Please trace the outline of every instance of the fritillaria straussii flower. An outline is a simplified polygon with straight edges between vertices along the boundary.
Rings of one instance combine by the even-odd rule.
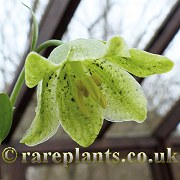
[[[47,59],[32,51],[27,57],[25,65],[25,74],[26,84],[30,89],[38,84],[37,98],[38,102],[36,110],[36,115],[30,127],[20,142],[30,146],[36,145],[45,141],[55,134],[60,124],[73,140],[82,146],[86,147],[92,144],[97,136],[102,126],[104,119],[114,122],[129,121],[143,122],[146,118],[147,109],[146,108],[146,99],[141,87],[131,74],[141,77],[145,77],[150,75],[164,73],[170,71],[173,66],[173,62],[167,58],[162,56],[153,54],[137,49],[129,49],[125,41],[122,37],[112,37],[108,42],[90,39],[78,39],[64,44],[55,48]]]

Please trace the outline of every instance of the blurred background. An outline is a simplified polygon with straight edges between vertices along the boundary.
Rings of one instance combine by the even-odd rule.
[[[29,50],[29,45],[32,30],[31,28],[32,18],[30,12],[21,3],[21,1],[31,7],[35,13],[40,26],[39,44],[49,39],[61,39],[64,41],[68,41],[79,38],[92,38],[106,40],[115,35],[120,35],[124,37],[130,47],[140,48],[153,53],[165,55],[174,61],[175,65],[172,71],[168,73],[160,75],[156,75],[143,79],[136,78],[141,85],[148,100],[148,115],[147,119],[144,123],[140,124],[133,122],[111,123],[105,121],[102,130],[95,143],[90,147],[85,149],[80,147],[82,151],[105,151],[109,148],[126,154],[131,151],[138,152],[147,152],[150,158],[154,151],[164,151],[167,146],[180,153],[180,76],[180,33],[179,29],[180,25],[180,1],[176,0],[72,0],[20,0],[0,0],[0,91],[5,91],[10,93],[24,63],[25,58]],[[56,179],[69,180],[74,180],[78,179],[87,180],[93,179],[116,180],[129,180],[133,179],[142,180],[179,180],[180,176],[179,171],[180,167],[180,163],[171,164],[137,163],[123,163],[113,164],[109,163],[91,164],[72,164],[69,168],[65,168],[60,164],[36,165],[28,164],[24,165],[17,161],[16,163],[8,165],[1,162],[1,176],[2,180],[14,179],[41,180],[52,180]],[[4,143],[4,146],[12,146],[21,151],[39,151],[43,152],[54,151],[62,152],[69,151],[73,151],[74,147],[79,147],[60,127],[56,135],[42,145],[30,148],[19,144],[19,141],[30,125],[35,115],[36,99],[35,89],[29,89],[24,85],[16,106],[12,130]],[[46,58],[53,48],[49,48],[42,53]]]

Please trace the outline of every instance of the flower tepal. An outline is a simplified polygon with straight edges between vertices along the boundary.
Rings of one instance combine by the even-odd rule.
[[[36,115],[29,129],[20,141],[30,146],[36,145],[45,141],[55,134],[60,124],[72,139],[82,146],[86,147],[92,144],[97,136],[102,126],[103,119],[116,122],[125,121],[130,121],[143,122],[146,118],[146,99],[140,86],[137,82],[128,72],[138,76],[144,77],[149,75],[162,73],[171,70],[173,66],[173,62],[165,57],[148,53],[137,49],[129,49],[124,39],[120,37],[114,37],[106,42],[90,39],[78,39],[64,44],[54,49],[48,59],[32,51],[27,57],[25,65],[25,73],[26,85],[31,88],[38,84],[38,97],[37,95],[38,104],[36,110]]]

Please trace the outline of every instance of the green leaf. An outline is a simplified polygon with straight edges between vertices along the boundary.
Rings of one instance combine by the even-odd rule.
[[[38,104],[36,110],[36,115],[30,127],[20,142],[25,144],[29,146],[33,146],[41,143],[47,140],[55,134],[59,126],[59,115],[57,107],[56,91],[57,79],[57,75],[59,70],[56,71],[58,72],[53,73],[51,76],[46,78],[39,84],[38,89]]]
[[[9,132],[11,128],[13,115],[13,111],[10,100],[7,94],[3,93],[0,93],[0,145],[4,139],[5,139]]]
[[[146,99],[143,92],[141,87],[133,77],[121,68],[115,66],[107,61],[103,60],[96,60],[87,62],[88,69],[91,69],[99,75],[103,82],[101,88],[102,88],[102,92],[106,98],[107,103],[107,107],[104,111],[104,116],[107,120],[115,122],[124,121],[130,121],[143,122],[146,118],[147,109],[146,108]]]
[[[27,4],[21,3],[30,10],[32,15],[33,25],[33,33],[31,45],[31,51],[34,51],[35,50],[38,38],[38,32],[39,30],[38,23],[36,19],[35,15],[31,8],[26,5]]]
[[[103,120],[102,114],[102,110],[96,101],[93,100],[91,96],[85,97],[76,87],[76,82],[79,80],[75,76],[71,69],[69,64],[66,64],[61,70],[59,75],[59,79],[57,92],[59,112],[61,124],[65,131],[69,134],[71,138],[79,144],[84,147],[86,147],[92,144],[97,136],[102,126]]]
[[[164,73],[170,71],[173,67],[174,63],[169,59],[168,58],[163,56],[150,53],[141,50],[135,49],[131,49],[129,50],[130,52],[131,58],[122,58],[124,57],[115,56],[107,57],[106,59],[112,62],[117,64],[122,67],[129,72],[137,76],[142,77],[150,76],[151,75]]]
[[[44,77],[48,76],[58,68],[59,68],[59,66],[55,64],[54,64],[42,56],[34,52],[30,52],[26,59],[25,66],[25,75],[26,85],[30,88],[31,88],[37,85]]]
[[[97,40],[89,39],[79,39],[75,40],[68,43],[71,45],[71,51],[68,58],[69,61],[80,61],[92,59],[98,59],[104,57],[104,56],[106,52],[106,47],[104,43]]]
[[[112,57],[110,56],[126,57],[130,57],[129,49],[127,44],[123,38],[119,36],[116,36],[107,41],[107,52],[106,56],[109,57],[109,56]]]

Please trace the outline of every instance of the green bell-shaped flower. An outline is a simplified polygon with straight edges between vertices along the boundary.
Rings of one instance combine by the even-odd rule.
[[[97,136],[102,126],[104,118],[112,122],[130,121],[143,122],[146,118],[146,99],[140,85],[127,71],[135,75],[142,77],[167,72],[171,70],[173,66],[173,62],[165,57],[148,53],[137,49],[128,49],[125,40],[120,37],[112,37],[108,42],[103,42],[96,40],[78,39],[64,44],[54,49],[47,59],[32,51],[27,57],[25,65],[25,77],[27,86],[31,88],[38,84],[38,103],[36,111],[36,116],[29,129],[22,139],[21,142],[31,146],[36,145],[45,141],[55,134],[60,124],[73,140],[82,146],[86,147],[92,144]]]

